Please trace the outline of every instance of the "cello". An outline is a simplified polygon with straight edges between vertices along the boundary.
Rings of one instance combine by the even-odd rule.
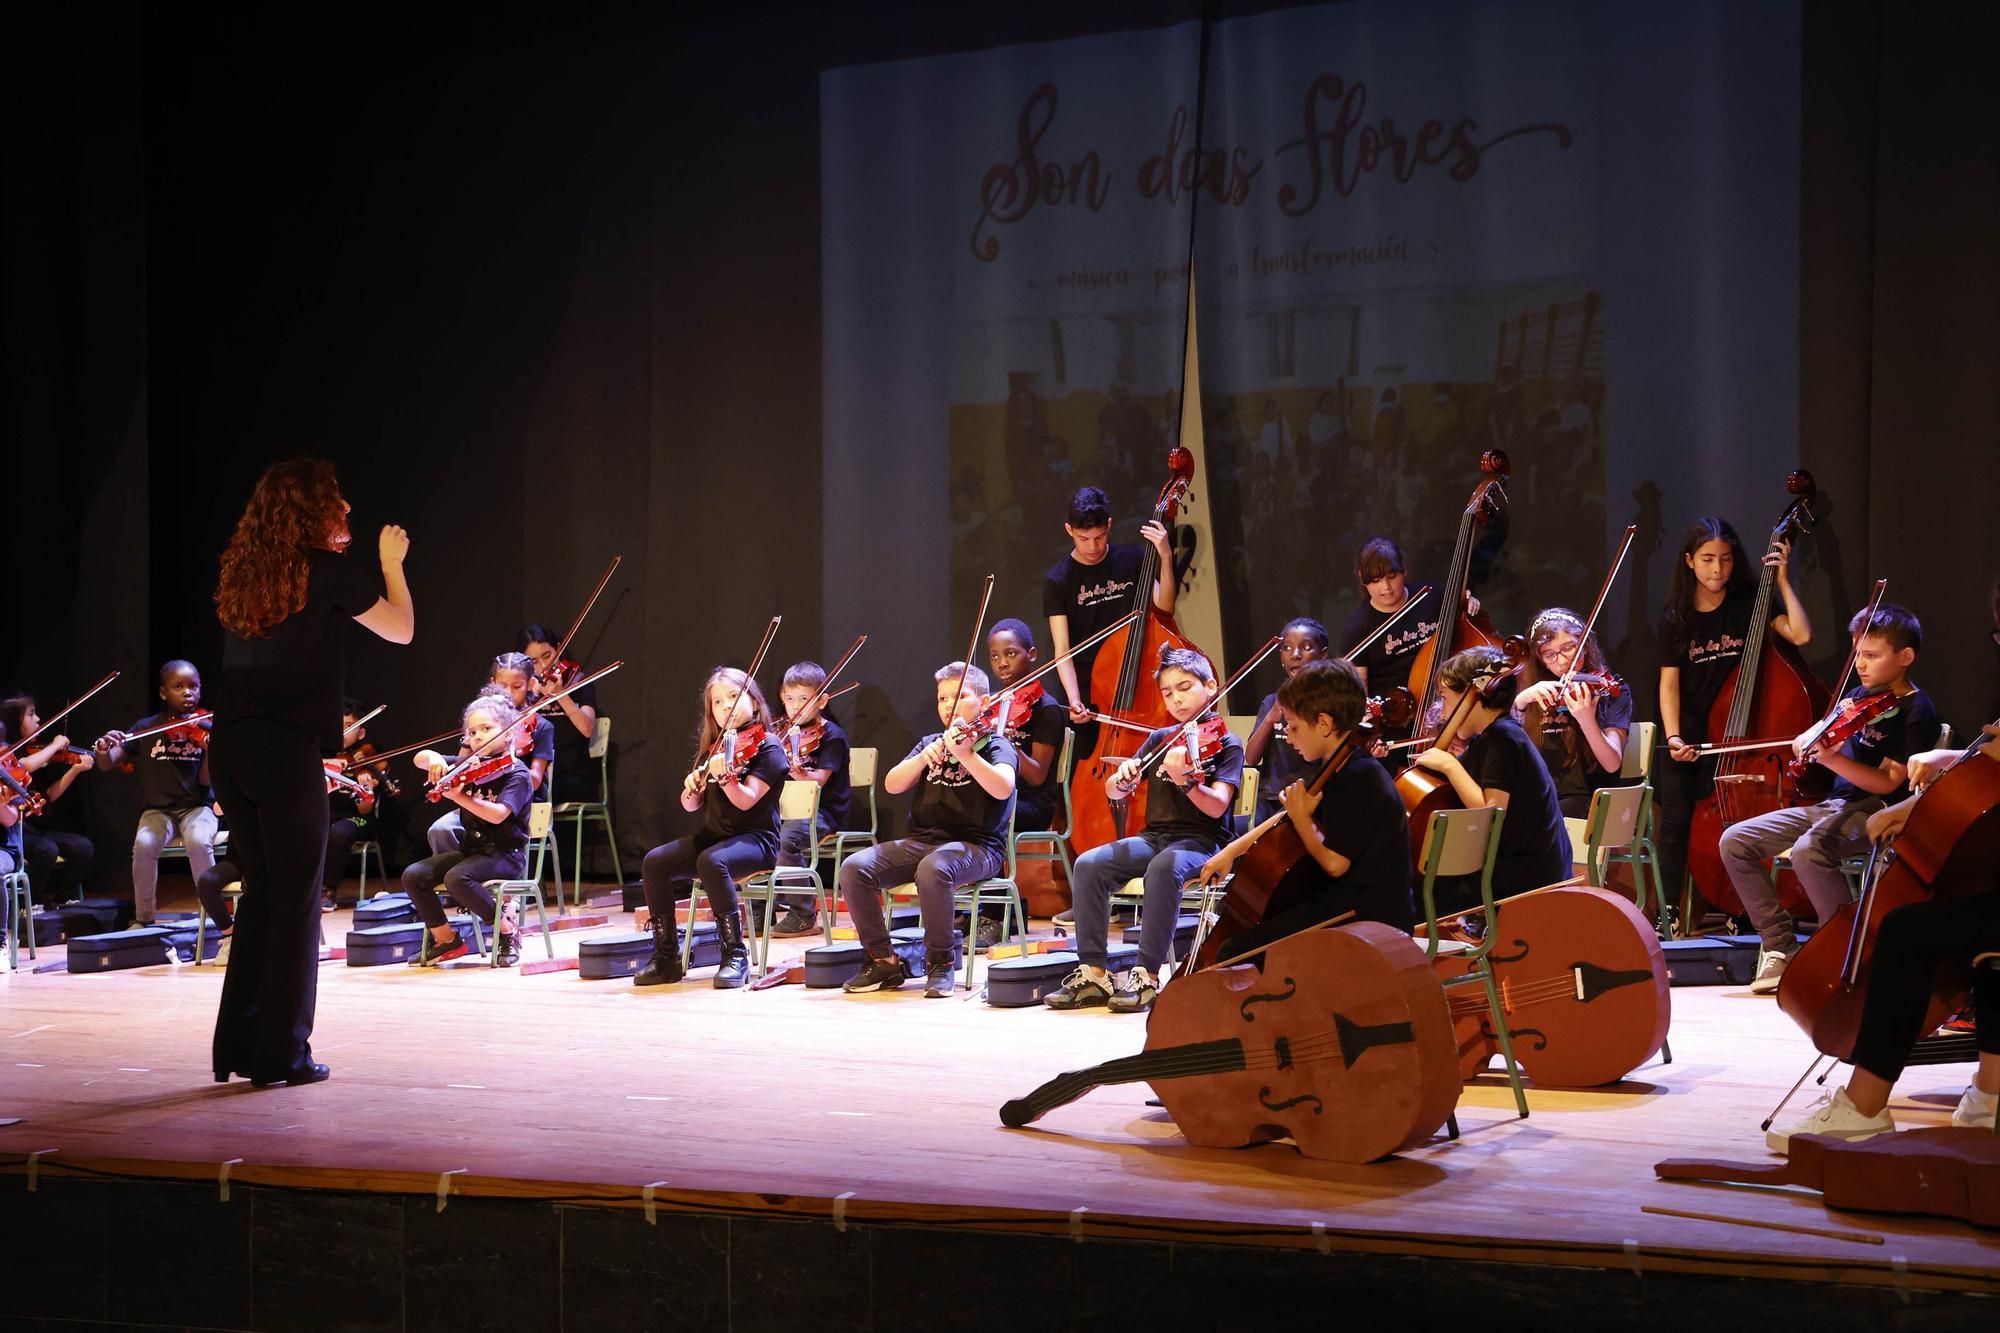
[[[1196,972],[1161,990],[1148,1019],[1145,1052],[1058,1077],[1000,1108],[1001,1123],[1017,1129],[1105,1084],[1147,1080],[1190,1144],[1238,1148],[1290,1136],[1304,1156],[1359,1165],[1420,1145],[1432,1137],[1451,1114],[1462,1088],[1455,1065],[1443,991],[1418,945],[1402,932],[1376,922],[1359,922],[1290,935],[1265,949],[1262,972],[1249,963]]]
[[[1093,663],[1088,696],[1101,713],[1150,731],[1172,723],[1151,670],[1165,647],[1200,649],[1182,634],[1172,614],[1158,609],[1151,600],[1159,572],[1158,551],[1147,541],[1128,613],[1138,618],[1105,639]],[[1146,793],[1143,786],[1127,800],[1113,802],[1106,790],[1106,779],[1136,753],[1135,733],[1121,726],[1100,727],[1092,753],[1076,767],[1072,777],[1072,849],[1078,854],[1120,838],[1128,827],[1144,826]],[[1176,445],[1168,455],[1169,474],[1150,516],[1171,531],[1190,489],[1196,460],[1189,450]]]
[[[1792,644],[1769,633],[1776,565],[1764,564],[1741,657],[1710,708],[1707,740],[1723,748],[1752,737],[1793,737],[1813,726],[1828,710],[1832,696]],[[1712,794],[1696,804],[1690,828],[1687,863],[1703,899],[1726,913],[1739,916],[1744,909],[1722,863],[1719,844],[1723,831],[1737,822],[1794,804],[1798,781],[1785,771],[1791,754],[1787,745],[1726,754],[1718,762]],[[1772,544],[1811,532],[1814,519],[1810,504],[1817,491],[1810,473],[1797,469],[1786,477],[1790,500],[1770,535]],[[1803,890],[1788,872],[1780,877],[1780,898],[1789,911],[1807,906]]]
[[[1919,795],[1900,834],[1886,850],[1879,844],[1871,854],[1861,899],[1845,904],[1805,942],[1786,967],[1777,992],[1778,1006],[1810,1036],[1819,1051],[1842,1061],[1851,1058],[1865,1001],[1875,941],[1883,918],[1897,907],[1916,902],[1946,900],[1993,889],[2000,860],[2000,733],[1991,728],[1959,755]],[[1963,1004],[1972,985],[1969,965],[1939,967],[1923,1031],[1933,1030]]]
[[[1424,846],[1432,813],[1463,806],[1448,776],[1413,764],[1394,779],[1409,819],[1413,869],[1420,878],[1424,861]],[[1477,705],[1496,682],[1517,673],[1527,660],[1529,649],[1526,639],[1512,635],[1498,648],[1506,660],[1490,675],[1472,680],[1456,707],[1429,743],[1431,748],[1449,749]]]
[[[1417,692],[1417,725],[1423,727],[1436,701],[1440,674],[1444,662],[1454,654],[1479,645],[1499,647],[1502,642],[1484,608],[1474,615],[1466,610],[1471,555],[1474,547],[1474,531],[1498,515],[1506,505],[1505,484],[1510,478],[1510,462],[1504,450],[1484,450],[1479,461],[1483,479],[1475,486],[1461,514],[1454,551],[1439,606],[1439,627],[1412,658],[1409,680],[1424,682],[1421,692]]]

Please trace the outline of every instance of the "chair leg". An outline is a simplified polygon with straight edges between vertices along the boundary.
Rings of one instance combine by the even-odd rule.
[[[581,880],[584,863],[584,835],[585,811],[580,807],[574,814],[574,875],[572,897],[572,904],[579,912],[582,908],[581,893]],[[558,893],[558,907],[561,908],[560,893]]]
[[[624,880],[622,872],[622,864],[611,818],[608,809],[598,813],[603,822],[617,880],[622,887]]]
[[[1483,963],[1480,970],[1501,1052],[1520,1118],[1528,1118],[1529,1111],[1521,1081],[1518,1063],[1514,1053],[1510,1028],[1505,1019],[1494,975],[1490,966]]]
[[[686,929],[681,931],[682,971],[684,976],[690,969],[692,946],[698,906],[702,896],[702,890],[698,881],[691,884],[688,902],[688,917]]]

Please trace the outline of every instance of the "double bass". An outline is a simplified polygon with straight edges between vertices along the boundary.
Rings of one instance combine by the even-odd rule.
[[[1480,459],[1482,478],[1471,493],[1461,513],[1455,547],[1439,607],[1439,627],[1412,659],[1409,680],[1423,682],[1421,691],[1413,691],[1417,698],[1416,723],[1420,728],[1430,716],[1437,697],[1441,667],[1452,655],[1475,646],[1501,646],[1502,641],[1484,609],[1475,614],[1466,610],[1471,557],[1475,544],[1474,533],[1501,513],[1506,504],[1505,485],[1510,476],[1510,462],[1504,450],[1484,450]]]
[[[1867,990],[1876,938],[1883,918],[1899,906],[1994,891],[2000,866],[2000,735],[1990,728],[1926,787],[1910,810],[1905,826],[1886,851],[1878,846],[1871,856],[1861,899],[1845,904],[1811,936],[1787,965],[1777,992],[1778,1006],[1807,1033],[1821,1053],[1843,1060],[1851,1059]],[[1963,1004],[1972,985],[1969,965],[1938,967],[1923,1031],[1933,1030]]]
[[[1710,708],[1707,738],[1715,746],[1729,746],[1750,737],[1793,737],[1813,726],[1828,710],[1832,696],[1791,643],[1769,633],[1776,566],[1764,564],[1741,657]],[[1745,910],[1721,861],[1719,842],[1724,830],[1733,824],[1795,804],[1797,781],[1787,770],[1790,747],[1767,748],[1725,755],[1718,760],[1713,793],[1695,805],[1689,837],[1688,866],[1705,901],[1733,916]],[[1798,469],[1786,477],[1790,499],[1769,540],[1788,542],[1812,531],[1815,485],[1810,473]],[[1780,897],[1789,910],[1805,906],[1805,894],[1788,871],[1779,880]]]
[[[1097,710],[1116,720],[1150,731],[1172,723],[1153,674],[1164,647],[1199,649],[1181,633],[1172,614],[1159,610],[1151,601],[1159,570],[1158,551],[1147,541],[1127,614],[1138,618],[1105,639],[1092,666],[1089,695]],[[1106,779],[1137,752],[1142,736],[1124,726],[1101,726],[1091,754],[1074,769],[1071,791],[1073,817],[1071,843],[1076,854],[1107,843],[1144,824],[1146,793],[1143,785],[1127,800],[1114,803],[1106,791]],[[1153,508],[1151,519],[1171,529],[1190,490],[1195,464],[1193,453],[1176,445],[1168,456],[1169,475]]]

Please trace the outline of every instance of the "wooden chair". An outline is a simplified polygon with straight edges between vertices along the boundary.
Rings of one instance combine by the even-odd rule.
[[[599,797],[594,800],[565,802],[554,808],[556,818],[573,818],[575,832],[573,861],[574,873],[573,903],[581,908],[581,881],[584,863],[584,839],[587,821],[596,820],[602,824],[613,862],[614,874],[619,884],[624,884],[621,861],[610,809],[608,778],[608,752],[611,733],[611,718],[601,713],[597,718],[588,751],[589,758],[597,762],[599,769]]]
[[[1490,955],[1498,933],[1499,907],[1492,896],[1493,866],[1505,813],[1501,807],[1486,806],[1434,812],[1426,829],[1422,855],[1422,897],[1427,927],[1426,954],[1434,960],[1441,948],[1434,890],[1437,878],[1477,875],[1486,928],[1478,943],[1465,946],[1459,952],[1473,964],[1470,973],[1444,982],[1446,990],[1482,986],[1520,1118],[1527,1118],[1529,1111]]]

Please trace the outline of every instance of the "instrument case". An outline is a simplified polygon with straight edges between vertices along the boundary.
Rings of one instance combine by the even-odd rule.
[[[71,940],[68,949],[68,970],[71,974],[114,971],[163,964],[168,960],[169,930],[156,926],[77,937]]]
[[[428,929],[419,920],[351,930],[346,939],[346,966],[364,967],[403,963],[417,955]],[[475,947],[473,920],[469,915],[448,916],[448,921],[469,950]]]
[[[806,971],[804,984],[808,988],[828,989],[840,987],[859,972],[866,957],[865,948],[856,940],[809,948],[802,956]],[[913,978],[922,979],[926,969],[926,949],[922,927],[910,927],[891,931],[891,945]],[[954,969],[963,967],[963,933],[955,929],[951,937]]]
[[[580,980],[603,980],[632,976],[645,967],[652,957],[653,935],[649,930],[596,936],[579,943],[578,974]],[[690,970],[717,966],[722,956],[713,922],[704,921],[695,925],[689,966]]]
[[[357,904],[353,910],[352,929],[357,931],[379,926],[403,924],[417,920],[416,912],[407,895],[402,893],[379,894]]]
[[[1748,985],[1754,976],[1761,943],[1757,936],[1710,936],[1681,940],[1665,940],[1660,945],[1671,986]]]
[[[1080,961],[1075,952],[1060,951],[1001,960],[990,964],[986,972],[985,1001],[993,1007],[1027,1007],[1040,1004],[1044,996],[1058,988]],[[1135,943],[1112,945],[1107,952],[1107,970],[1115,974],[1138,964],[1138,953]]]
[[[64,904],[58,909],[65,920],[65,935],[72,939],[79,937],[119,931],[129,926],[133,918],[133,903],[129,900],[119,900],[86,898]]]

